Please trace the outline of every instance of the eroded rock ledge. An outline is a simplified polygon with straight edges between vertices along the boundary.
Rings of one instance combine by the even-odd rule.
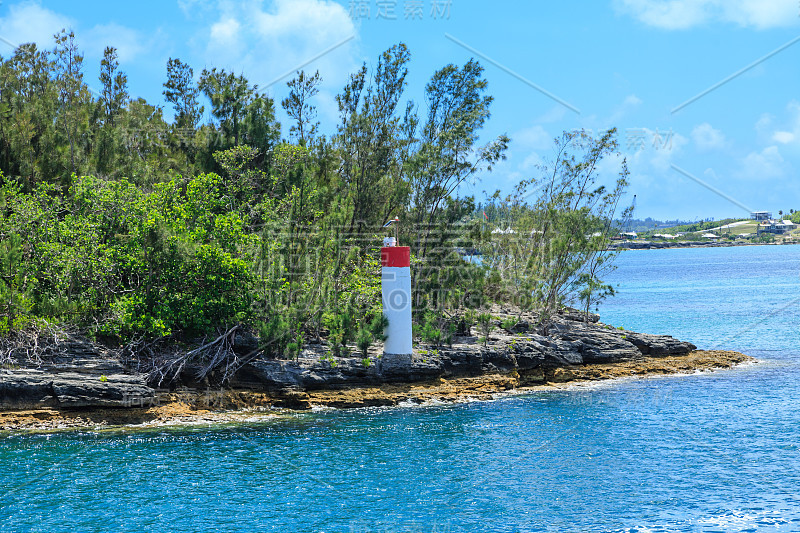
[[[701,369],[731,367],[750,358],[734,352],[702,352],[690,343],[667,336],[642,334],[618,329],[599,323],[584,323],[566,314],[553,322],[547,336],[523,332],[511,334],[495,328],[486,347],[475,337],[457,337],[452,347],[417,349],[412,356],[380,356],[376,350],[367,362],[360,357],[330,358],[324,345],[309,345],[297,361],[255,359],[240,370],[223,392],[209,383],[195,383],[191,381],[192,369],[188,367],[183,385],[170,391],[154,389],[144,375],[133,373],[107,352],[84,341],[72,355],[35,368],[0,368],[0,430],[18,427],[49,427],[47,421],[79,425],[133,423],[186,416],[193,411],[196,416],[222,410],[279,407],[306,409],[313,406],[356,407],[435,399],[450,401],[465,397],[483,398],[507,390],[579,380],[604,379],[631,375],[684,372]]]
[[[269,390],[293,389],[307,391],[380,385],[386,383],[406,383],[494,374],[508,374],[513,372],[544,375],[544,369],[599,363],[612,363],[644,359],[646,357],[685,356],[697,348],[691,343],[679,341],[669,336],[649,335],[614,329],[602,324],[585,323],[561,318],[550,329],[550,335],[546,336],[531,333],[505,334],[496,329],[487,346],[482,345],[476,337],[458,337],[452,347],[419,349],[412,355],[399,356],[393,355],[375,356],[366,366],[361,357],[340,358],[334,361],[323,359],[324,347],[312,347],[297,361],[257,360],[244,367],[230,384],[235,388]]]

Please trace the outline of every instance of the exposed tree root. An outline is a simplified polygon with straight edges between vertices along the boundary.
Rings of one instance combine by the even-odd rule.
[[[194,376],[198,380],[203,380],[213,372],[222,370],[221,383],[227,383],[238,370],[261,351],[255,350],[243,356],[238,355],[233,348],[236,335],[241,331],[242,327],[238,325],[229,329],[213,340],[191,351],[185,352],[169,344],[172,339],[164,338],[149,342],[141,340],[130,343],[123,349],[137,370],[148,374],[148,380],[158,386],[176,381],[188,365],[197,366]]]

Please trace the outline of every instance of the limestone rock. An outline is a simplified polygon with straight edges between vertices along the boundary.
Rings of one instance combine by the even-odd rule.
[[[144,376],[137,376],[114,374],[108,376],[84,374],[68,372],[52,373],[34,369],[0,370],[0,408],[9,409],[28,409],[48,407],[138,407],[149,406],[155,402],[155,391],[146,384]]]
[[[234,339],[233,349],[238,355],[243,356],[247,355],[259,349],[259,339],[251,333],[244,331],[238,331]]]
[[[633,344],[640,350],[642,354],[652,357],[689,354],[697,348],[694,344],[687,342],[677,340],[670,336],[646,334],[631,332],[625,332],[627,340]]]
[[[619,330],[595,321],[585,322],[582,314],[569,310],[550,321],[546,336],[530,332],[511,334],[497,328],[490,334],[488,347],[479,344],[477,337],[457,337],[452,347],[417,349],[413,355],[378,355],[373,352],[368,359],[357,356],[331,358],[322,345],[308,346],[297,360],[254,359],[240,369],[225,387],[275,393],[286,406],[305,405],[308,401],[304,394],[317,391],[385,386],[391,384],[431,382],[441,379],[472,378],[487,375],[518,375],[528,382],[567,378],[586,364],[635,362],[646,357],[684,356],[693,351],[695,346],[668,336],[644,334]],[[52,407],[145,407],[155,402],[156,392],[146,384],[146,376],[131,372],[109,353],[87,340],[67,340],[67,348],[38,368],[20,368],[0,370],[0,409],[22,409]],[[240,333],[235,337],[234,350],[241,356],[252,353],[258,347],[258,340],[250,334]],[[198,389],[208,387],[209,383],[195,383],[192,377],[197,373],[192,365],[187,365],[180,385]]]

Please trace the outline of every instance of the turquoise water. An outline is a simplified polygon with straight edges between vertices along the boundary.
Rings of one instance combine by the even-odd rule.
[[[800,531],[800,369],[797,342],[800,246],[625,252],[613,277],[620,294],[600,308],[604,321],[647,332],[674,334],[701,347],[734,348],[761,358],[760,363],[722,372],[624,381],[459,405],[303,413],[263,423],[229,427],[0,437],[0,531],[335,531]]]

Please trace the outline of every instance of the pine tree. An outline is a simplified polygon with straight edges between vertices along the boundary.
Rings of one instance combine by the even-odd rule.
[[[320,122],[314,122],[317,114],[315,106],[310,104],[309,100],[318,94],[321,78],[318,71],[312,76],[306,75],[304,71],[299,71],[296,77],[287,83],[290,90],[290,95],[282,101],[281,105],[286,111],[290,118],[294,119],[296,124],[290,127],[290,133],[297,138],[300,144],[305,146],[309,140],[315,136]]]
[[[194,129],[200,120],[204,111],[203,106],[199,105],[197,99],[199,91],[193,80],[193,69],[178,58],[169,58],[167,65],[167,81],[163,84],[164,88],[163,94],[167,102],[171,103],[175,111],[175,123],[178,128],[189,128]]]
[[[56,82],[59,92],[59,100],[61,104],[61,112],[69,145],[71,169],[74,174],[77,170],[75,159],[75,145],[77,134],[77,125],[79,118],[77,107],[83,85],[83,75],[82,71],[83,55],[79,53],[73,30],[68,33],[63,28],[60,33],[54,35],[56,45],[54,51],[56,59]]]
[[[129,97],[127,89],[127,75],[118,71],[119,65],[117,49],[113,47],[106,47],[104,51],[104,56],[101,62],[101,70],[99,78],[102,88],[101,100],[104,108],[106,123],[113,126],[114,124],[114,119],[126,105]]]

